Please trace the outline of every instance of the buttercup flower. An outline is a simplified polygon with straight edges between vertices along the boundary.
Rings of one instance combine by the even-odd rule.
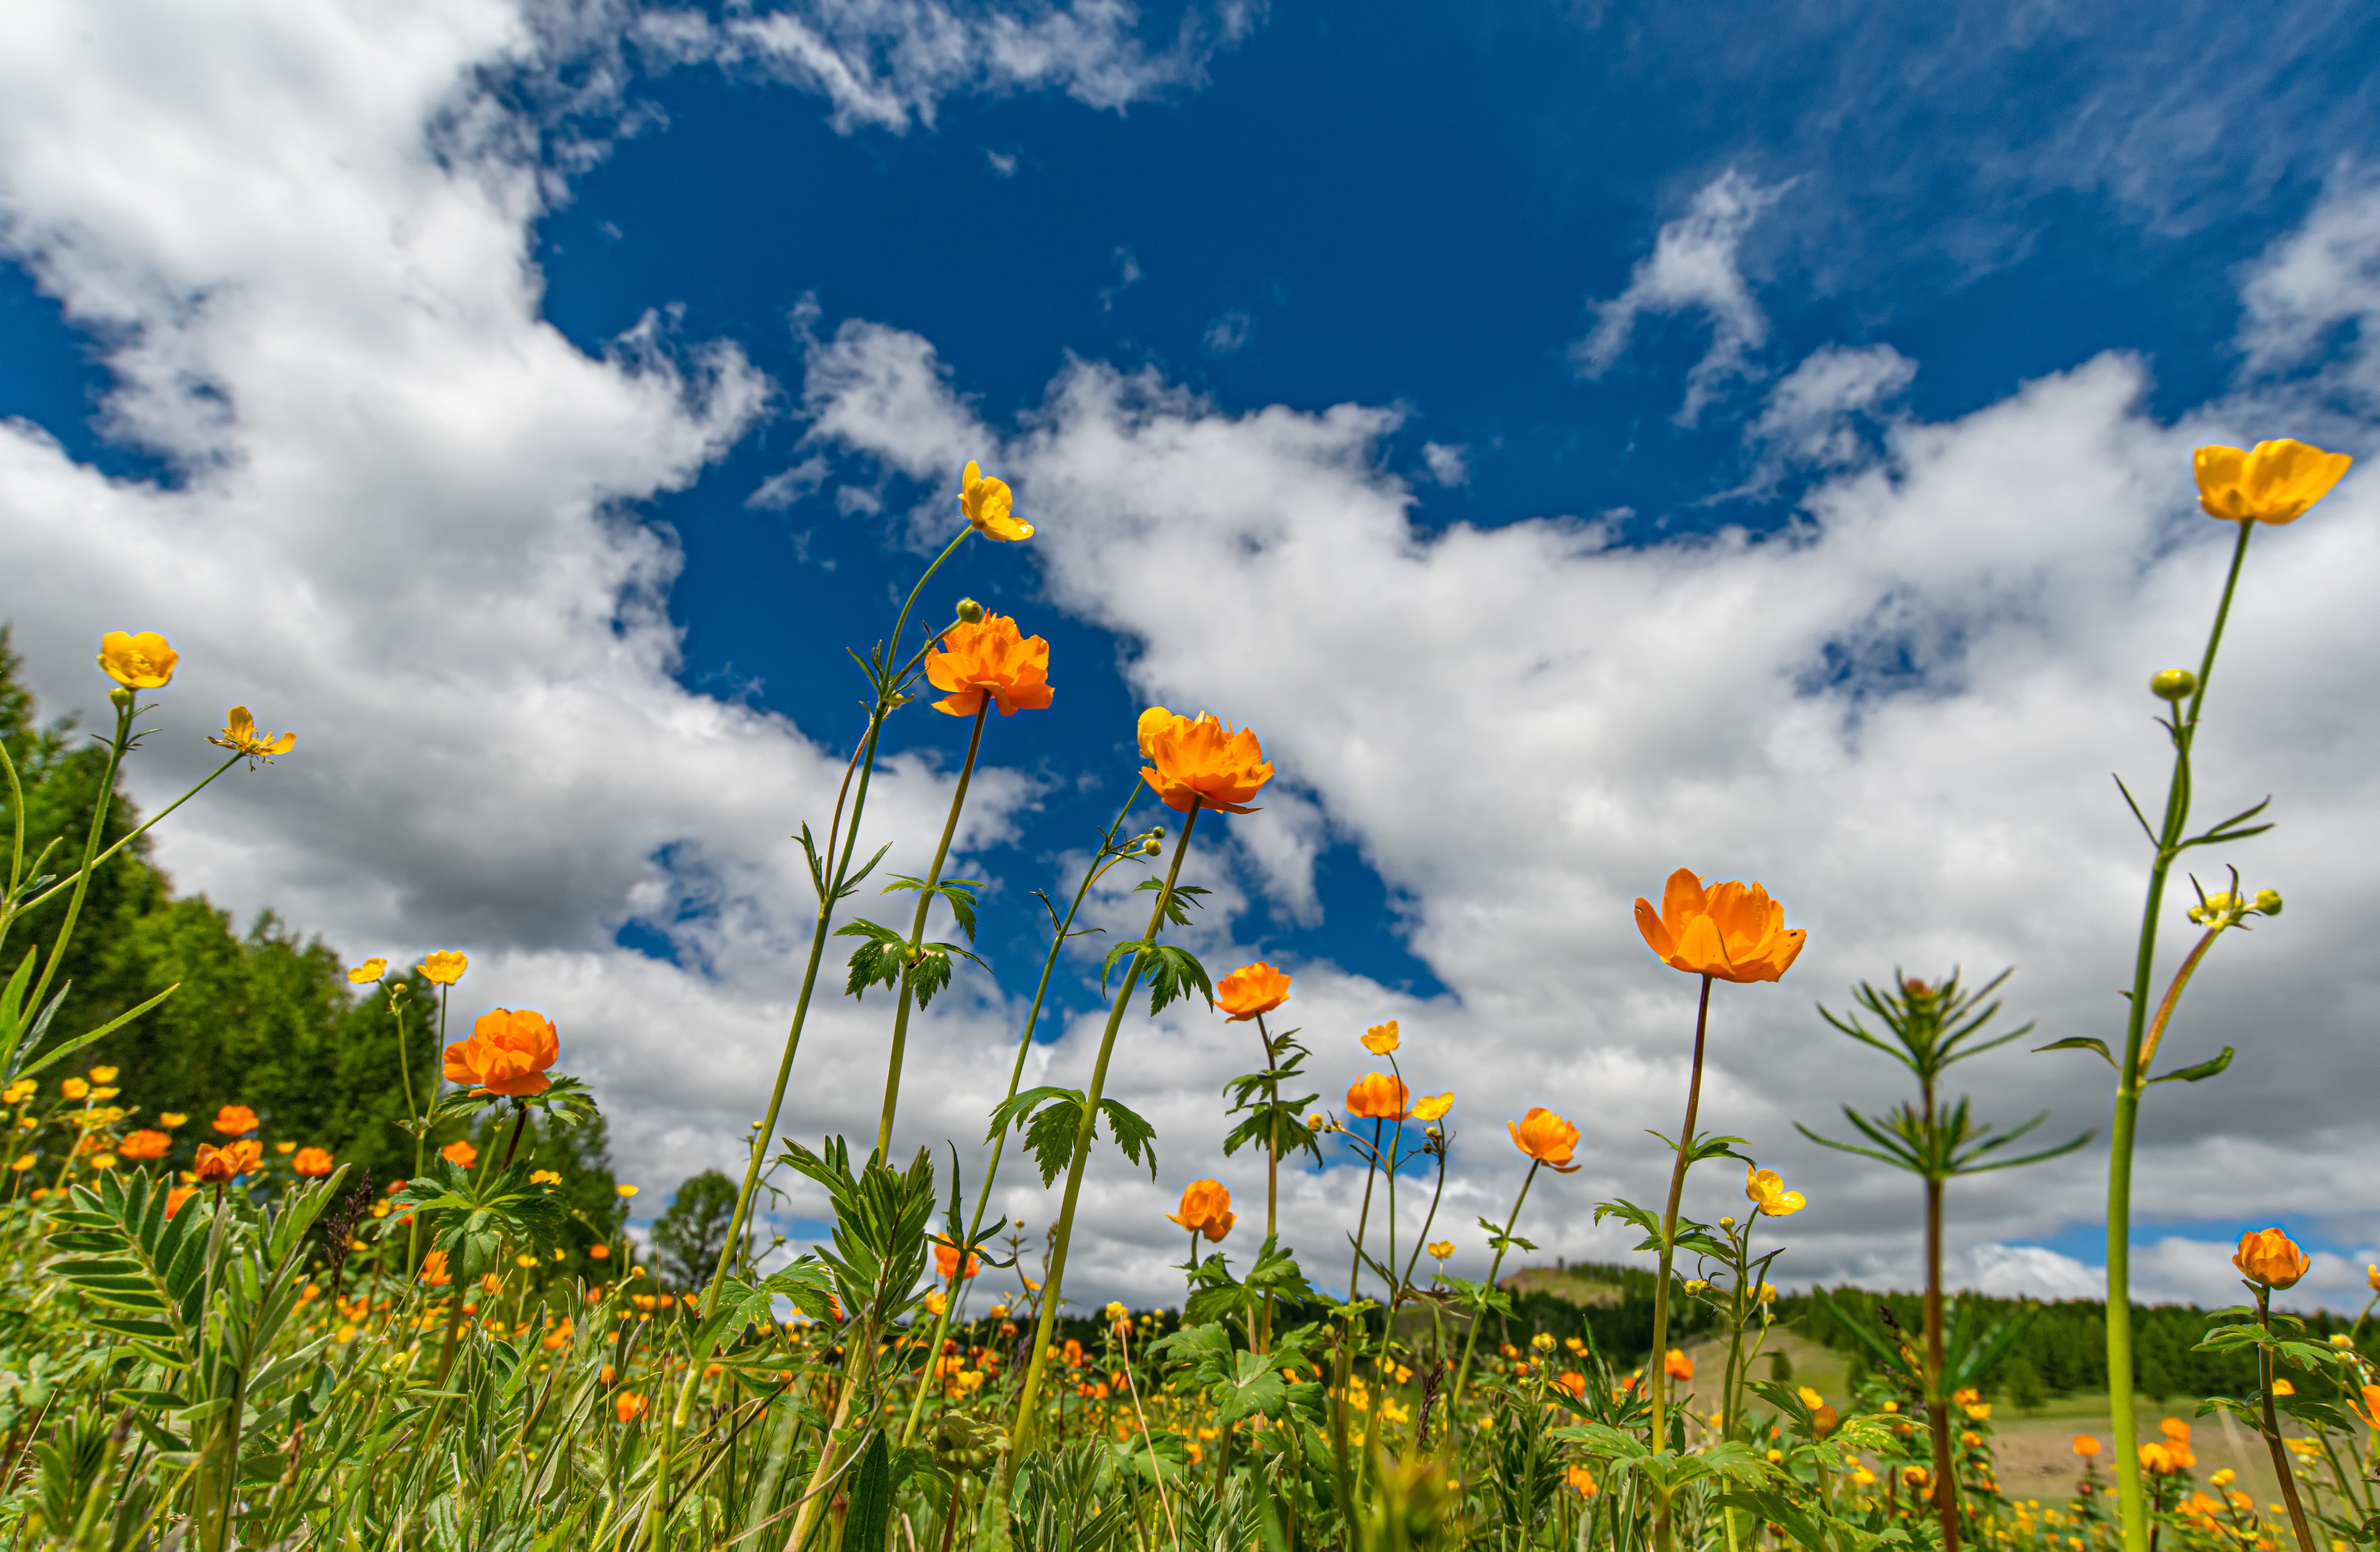
[[[2336,485],[2351,466],[2352,458],[2289,439],[2261,442],[2251,451],[2214,444],[2195,450],[2193,464],[2203,510],[2216,519],[2286,524],[2304,513]]]
[[[96,1065],[89,1069],[88,1075],[92,1083],[99,1085],[109,1085],[114,1083],[119,1074],[119,1070],[116,1066],[103,1065]]]
[[[1402,1081],[1389,1074],[1375,1073],[1361,1077],[1347,1092],[1346,1104],[1349,1114],[1357,1118],[1390,1121],[1402,1119],[1408,1112],[1409,1094]]]
[[[1042,637],[1022,637],[1014,618],[989,613],[978,623],[955,624],[942,638],[940,648],[927,658],[924,670],[930,684],[951,694],[933,704],[936,709],[956,716],[975,716],[989,693],[1003,717],[1021,709],[1042,709],[1051,706],[1054,691],[1046,679],[1050,647]]]
[[[1415,1104],[1412,1113],[1413,1117],[1426,1122],[1434,1122],[1444,1117],[1451,1109],[1456,1096],[1451,1090],[1439,1095],[1425,1097]]]
[[[1663,1366],[1665,1376],[1682,1381],[1689,1381],[1694,1377],[1694,1362],[1680,1349],[1670,1349],[1665,1356]]]
[[[150,689],[163,687],[169,684],[179,658],[163,636],[153,632],[128,633],[116,630],[103,635],[97,664],[112,678],[128,689]]]
[[[1451,1241],[1431,1242],[1426,1247],[1426,1252],[1435,1259],[1442,1262],[1452,1255],[1456,1249],[1455,1243]]]
[[[970,460],[963,469],[961,500],[962,513],[976,530],[995,540],[1013,541],[1029,539],[1035,531],[1033,525],[1013,516],[1013,494],[1007,484],[999,479],[982,476],[977,462]]]
[[[1292,977],[1262,961],[1232,971],[1216,983],[1216,1003],[1234,1022],[1248,1020],[1279,1008],[1290,996]]]
[[[1579,1128],[1544,1107],[1533,1107],[1518,1122],[1507,1122],[1514,1145],[1524,1154],[1561,1172],[1574,1172],[1580,1166],[1570,1162],[1580,1135]]]
[[[383,957],[374,957],[347,971],[346,975],[351,983],[361,985],[374,983],[382,979],[386,970],[388,961]]]
[[[458,1139],[441,1148],[441,1156],[460,1169],[470,1170],[479,1157],[479,1151],[474,1145],[466,1139]]]
[[[1145,714],[1140,731],[1149,765],[1140,772],[1160,801],[1178,811],[1189,812],[1195,800],[1204,806],[1236,813],[1253,812],[1247,804],[1274,776],[1274,767],[1264,759],[1260,744],[1253,730],[1233,731],[1215,718],[1202,714],[1197,720],[1179,719],[1151,731]]]
[[[167,1134],[160,1131],[144,1129],[132,1132],[124,1138],[117,1150],[122,1157],[140,1160],[161,1158],[167,1151],[171,1140]]]
[[[273,756],[288,752],[298,741],[293,731],[275,735],[260,734],[250,710],[243,705],[229,708],[225,727],[219,735],[210,735],[209,743],[232,751],[237,756],[248,756],[253,761],[260,758],[270,764]]]
[[[2235,1267],[2252,1282],[2277,1290],[2286,1290],[2301,1280],[2311,1268],[2310,1257],[2277,1228],[2244,1234],[2234,1258]]]
[[[61,1096],[67,1100],[84,1099],[91,1092],[91,1085],[84,1079],[79,1077],[68,1077],[61,1082]]]
[[[161,1127],[170,1131],[187,1123],[188,1118],[187,1114],[176,1112],[160,1112],[157,1119]]]
[[[1756,1211],[1770,1217],[1782,1217],[1800,1210],[1806,1206],[1806,1198],[1803,1194],[1785,1189],[1777,1171],[1750,1167],[1747,1171],[1746,1197],[1756,1205]]]
[[[1748,886],[1730,879],[1706,891],[1691,870],[1681,868],[1670,877],[1658,914],[1644,897],[1635,902],[1636,922],[1645,941],[1663,961],[1678,970],[1741,983],[1778,980],[1793,963],[1807,935],[1804,929],[1784,929],[1782,904],[1771,900],[1757,882]]]
[[[255,1112],[245,1105],[226,1105],[221,1107],[212,1124],[215,1131],[227,1136],[237,1136],[258,1128],[261,1123]]]
[[[1191,1232],[1202,1234],[1211,1243],[1220,1243],[1228,1233],[1235,1221],[1235,1215],[1230,1210],[1231,1197],[1227,1188],[1219,1181],[1209,1179],[1192,1182],[1184,1191],[1178,1212],[1168,1218]]]
[[[443,1071],[446,1081],[472,1087],[474,1092],[519,1098],[542,1094],[552,1084],[545,1073],[558,1058],[558,1035],[552,1023],[536,1011],[496,1009],[477,1019],[470,1038],[446,1046]]]
[[[449,987],[458,981],[468,967],[468,956],[460,952],[447,951],[435,951],[427,955],[418,967],[423,976],[434,984]]]
[[[318,1146],[308,1146],[298,1150],[292,1160],[292,1168],[299,1175],[312,1180],[328,1176],[334,1169],[334,1160],[329,1151]]]
[[[1397,1021],[1391,1020],[1380,1025],[1370,1026],[1360,1041],[1367,1050],[1377,1055],[1385,1055],[1399,1049],[1400,1037]]]
[[[197,1180],[201,1183],[217,1184],[226,1183],[256,1168],[261,1162],[261,1144],[251,1138],[219,1146],[202,1144],[198,1147],[194,1171]]]
[[[933,1243],[939,1276],[946,1282],[958,1274],[959,1253],[955,1245],[936,1239]],[[980,1270],[980,1258],[971,1253],[966,1258],[966,1267],[962,1279],[975,1278]]]

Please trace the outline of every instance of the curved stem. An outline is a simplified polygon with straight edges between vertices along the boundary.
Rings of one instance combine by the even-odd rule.
[[[965,801],[979,752],[986,720],[995,701],[989,691],[978,691],[981,698],[971,730],[969,742],[941,837],[917,902],[897,1002],[876,1147],[878,1157],[889,1159],[891,1137],[904,1065],[908,1021],[914,1000],[914,981],[910,973],[918,961],[928,915]]]
[[[1706,973],[1702,981],[1690,1075],[1689,1093],[1662,1227],[1658,1280],[1655,1292],[1653,1350],[1646,1369],[1647,1392],[1651,1405],[1651,1449],[1657,1453],[1665,1447],[1666,1363],[1669,1303],[1673,1271],[1676,1226],[1684,1182],[1690,1166],[1705,1060],[1707,1017],[1713,977]]]
[[[1347,1298],[1351,1304],[1356,1300],[1363,1257],[1362,1246],[1367,1232],[1368,1214],[1380,1159],[1379,1146],[1383,1122],[1376,1116],[1371,1146],[1368,1151],[1366,1179],[1357,1231],[1354,1240],[1354,1251]]]
[[[42,893],[25,902],[15,914],[19,915],[38,907],[64,889],[80,885],[93,871],[197,794],[243,758],[237,753],[224,761],[212,772],[156,814],[96,856],[89,856],[75,877],[57,880]],[[112,794],[112,777],[108,788]]]
[[[1486,1284],[1490,1291],[1496,1287],[1498,1274],[1520,1211],[1543,1160],[1534,1158],[1499,1241]],[[1463,1392],[1472,1363],[1479,1328],[1485,1322],[1487,1311],[1484,1304],[1475,1309],[1456,1379],[1448,1402],[1450,1433],[1453,1430],[1455,1414],[1453,1408]]]
[[[1079,1123],[1067,1181],[1020,1399],[1008,1461],[1021,1458],[1029,1445],[1037,1415],[1041,1378],[1050,1334],[1060,1302],[1072,1228],[1104,1085],[1121,1022],[1144,969],[1151,955],[1202,806],[1194,796],[1144,939],[1109,1014]]]

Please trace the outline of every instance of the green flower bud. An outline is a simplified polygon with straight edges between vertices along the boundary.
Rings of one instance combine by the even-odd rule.
[[[119,685],[109,692],[108,698],[111,704],[120,710],[131,706],[135,698],[134,693],[131,689]]]
[[[2258,891],[2254,898],[2253,910],[2269,916],[2277,916],[2283,909],[2283,899],[2277,891],[2266,889]]]
[[[963,598],[956,606],[954,612],[960,621],[969,624],[980,623],[986,612],[981,604],[970,598]]]
[[[1724,1216],[1719,1220],[1719,1226],[1724,1230],[1732,1230],[1736,1225],[1737,1220],[1731,1216]]]
[[[2197,683],[2194,674],[2185,669],[2175,668],[2163,671],[2155,675],[2151,683],[2151,689],[2155,696],[2171,702],[2179,702],[2190,697],[2196,690]]]
[[[1161,855],[1162,845],[1160,839],[1153,835],[1145,840],[1141,848],[1143,855],[1152,857]]]

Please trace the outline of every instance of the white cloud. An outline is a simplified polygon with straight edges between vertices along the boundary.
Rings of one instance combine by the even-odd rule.
[[[1059,90],[1094,108],[1117,110],[1175,88],[1201,85],[1213,55],[1245,37],[1262,18],[1261,5],[1237,0],[1188,8],[1171,42],[1153,51],[1137,32],[1138,12],[1127,0],[1087,0],[1002,7],[953,5],[943,0],[801,0],[770,10],[733,9],[718,21],[692,10],[652,10],[638,16],[634,36],[650,61],[662,67],[699,63],[789,83],[830,99],[834,127],[846,133],[866,126],[902,134],[914,123],[931,127],[941,101],[959,92]]]
[[[987,161],[994,175],[1004,179],[1013,177],[1019,167],[1017,155],[987,149],[986,153]]]
[[[1711,500],[1768,496],[1791,469],[1844,470],[1870,459],[1873,451],[1859,424],[1904,392],[1915,374],[1917,365],[1887,345],[1859,348],[1828,346],[1814,352],[1771,389],[1760,414],[1744,430],[1745,443],[1755,455],[1755,467],[1742,485]]]
[[[2329,188],[2303,224],[2272,245],[2250,273],[2245,288],[2246,313],[2240,335],[2249,373],[2268,375],[2311,366],[2356,409],[2367,412],[2380,405],[2380,183],[2342,174]]]
[[[1115,283],[1101,289],[1099,294],[1101,309],[1105,311],[1112,310],[1114,299],[1142,278],[1142,270],[1135,257],[1128,248],[1119,247],[1113,251],[1118,269],[1118,278]]]
[[[1245,310],[1231,309],[1220,315],[1210,322],[1203,336],[1205,346],[1208,352],[1219,356],[1235,353],[1245,347],[1253,336],[1255,321]]]
[[[1738,253],[1752,224],[1791,188],[1790,183],[1767,187],[1730,167],[1698,191],[1687,214],[1660,227],[1653,253],[1637,263],[1622,294],[1597,306],[1597,326],[1572,347],[1573,359],[1583,375],[1600,378],[1624,352],[1640,315],[1695,310],[1705,314],[1711,331],[1711,346],[1689,374],[1687,394],[1675,418],[1690,426],[1729,380],[1751,373],[1750,354],[1766,343],[1769,326],[1742,273]]]
[[[2118,1002],[2145,861],[2105,776],[2119,769],[2155,795],[2163,749],[2146,718],[2148,673],[2194,653],[2220,584],[2225,532],[2196,513],[2187,479],[2192,443],[2232,434],[2218,411],[2178,429],[2143,415],[2139,363],[2110,354],[1952,423],[1880,426],[1879,463],[1828,478],[1786,532],[1758,542],[1737,531],[1623,552],[1600,528],[1548,521],[1424,536],[1409,520],[1413,493],[1377,459],[1396,412],[1355,406],[1229,414],[1155,375],[1075,362],[1001,455],[1042,522],[1037,546],[1056,601],[1133,639],[1132,677],[1149,700],[1214,708],[1261,731],[1270,758],[1408,906],[1386,923],[1449,988],[1434,1000],[1398,996],[1327,966],[1302,966],[1295,1011],[1327,1095],[1363,1070],[1353,1035],[1386,1015],[1405,1019],[1408,1076],[1459,1089],[1457,1165],[1440,1228],[1501,1210],[1521,1172],[1500,1120],[1546,1102],[1585,1123],[1586,1173],[1550,1184],[1526,1229],[1550,1254],[1614,1255],[1626,1241],[1584,1211],[1598,1195],[1656,1193],[1664,1167],[1639,1127],[1675,1125],[1693,987],[1651,960],[1633,932],[1628,903],[1678,865],[1767,881],[1812,941],[1784,987],[1722,989],[1703,1125],[1742,1135],[1811,1194],[1780,1274],[1914,1280],[1916,1190],[1899,1176],[1811,1147],[1789,1122],[1841,1131],[1836,1099],[1880,1109],[1898,1097],[1893,1071],[1824,1027],[1809,1007],[1890,972],[2019,967],[2010,1007],[2049,1034],[2121,1035]],[[2283,829],[2222,855],[2290,895],[2286,919],[2219,952],[2174,1030],[2174,1061],[2245,1041],[2260,1057],[2216,1083],[2154,1092],[2141,1146],[2141,1214],[2158,1219],[2373,1213],[2374,1149],[2350,1095],[2367,1058],[2352,1014],[2374,976],[2350,947],[2380,891],[2326,861],[2378,841],[2380,731],[2307,711],[2352,701],[2380,561],[2380,503],[2360,478],[2253,556],[2199,746],[2205,814],[2279,788]],[[1246,1055],[1202,1018],[1169,1015],[1152,1028],[1129,1020],[1131,1101],[1165,1112],[1169,1188],[1215,1169],[1212,1091]],[[1964,1250],[2050,1236],[2101,1211],[2103,1154],[2096,1151],[1955,1189],[1955,1241]],[[2009,1123],[2047,1108],[2046,1137],[2106,1126],[2107,1090],[2090,1058],[2011,1049],[1960,1071],[1985,1116]],[[1157,1189],[1115,1179],[1090,1202],[1091,1265],[1158,1266]],[[1269,814],[1226,820],[1252,887],[1296,902],[1293,857],[1317,821],[1301,801],[1282,836]],[[1803,406],[1880,400],[1906,364],[1847,351],[1812,367]],[[1333,1243],[1347,1204],[1337,1175],[1300,1178],[1286,1219],[1298,1243]],[[2035,1255],[1966,1261],[1977,1278],[2080,1276]],[[1718,1170],[1698,1176],[1689,1207],[1716,1217],[1741,1191]],[[1053,1082],[1087,1065],[1078,1037],[1052,1049]],[[1261,1175],[1221,1168],[1244,1196]]]
[[[1430,478],[1440,486],[1453,488],[1466,484],[1470,477],[1466,446],[1425,443],[1422,450],[1425,467]]]
[[[770,477],[745,500],[746,508],[757,510],[783,510],[820,486],[831,473],[826,459],[820,455],[814,455]]]

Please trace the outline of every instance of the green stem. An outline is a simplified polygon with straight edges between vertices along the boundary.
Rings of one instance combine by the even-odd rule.
[[[1925,1311],[1928,1404],[1936,1476],[1934,1500],[1941,1529],[1943,1552],[1957,1552],[1960,1546],[1957,1487],[1950,1441],[1949,1398],[1944,1394],[1945,1367],[1942,1279],[1941,1273],[1944,1212],[1944,1182],[1931,1176],[1925,1180],[1925,1245],[1927,1279]],[[1934,1109],[1929,1094],[1927,1104],[1930,1116]]]
[[[1018,1046],[1002,1105],[1018,1092],[1050,983],[1070,935],[1072,923],[1097,880],[1130,853],[1116,853],[1113,843],[1146,783],[1138,781],[1101,839],[1100,846],[1084,875],[1063,919],[1056,923],[1056,933],[1041,973]],[[988,1164],[965,1237],[967,1246],[977,1242],[1003,1154],[1009,1129],[1004,1127],[993,1140],[993,1152]],[[958,1289],[954,1284],[934,1333],[929,1353],[938,1358],[956,1308]],[[927,1388],[921,1384],[900,1439],[904,1449],[911,1443],[920,1422]]]
[[[1485,1286],[1492,1291],[1497,1285],[1497,1278],[1520,1211],[1543,1160],[1534,1158],[1499,1241]],[[1454,1405],[1462,1396],[1472,1363],[1478,1333],[1488,1312],[1483,1304],[1475,1309],[1456,1379],[1448,1401],[1450,1435],[1454,1432]]]
[[[79,890],[96,869],[196,795],[237,762],[241,756],[235,754],[178,798],[95,857],[88,856],[75,876],[55,881],[41,894],[24,903],[14,914],[20,915],[36,908],[63,890],[72,886]],[[111,771],[107,791],[112,794],[113,780]]]
[[[1029,1445],[1037,1418],[1042,1375],[1050,1331],[1060,1302],[1072,1227],[1105,1081],[1121,1022],[1145,967],[1152,955],[1202,805],[1194,795],[1143,941],[1111,1011],[1097,1056],[1077,1131],[1064,1194],[1019,1403],[1009,1462],[1022,1458]]]
[[[891,1140],[904,1064],[908,1021],[914,1000],[912,971],[917,963],[929,908],[962,813],[979,751],[985,721],[995,701],[990,690],[978,690],[981,697],[943,830],[917,900],[898,995],[876,1148],[877,1157],[889,1160]]]
[[[1676,1230],[1683,1186],[1690,1165],[1705,1060],[1707,1019],[1713,976],[1703,975],[1691,1068],[1689,1092],[1662,1227],[1658,1279],[1655,1292],[1653,1350],[1645,1370],[1647,1394],[1650,1400],[1651,1449],[1657,1453],[1665,1448],[1666,1362],[1669,1304],[1673,1270]],[[1666,1525],[1666,1506],[1661,1513]]]
[[[2279,1431],[2273,1397],[2275,1375],[2271,1346],[2259,1346],[2263,1431],[2301,1552],[2315,1552],[2315,1546]],[[2270,1338],[2269,1287],[2259,1283],[2255,1287],[2258,1322]]]
[[[72,881],[72,891],[60,929],[43,971],[24,1006],[28,1019],[36,1018],[43,1004],[44,994],[60,968],[85,898],[107,817],[112,808],[115,775],[128,743],[135,710],[134,697],[129,690],[118,690],[110,696],[116,705],[117,723],[96,794],[82,860]],[[64,886],[62,882],[22,908],[30,911]]]
[[[2242,521],[2188,709],[2170,724],[2176,756],[2160,834],[2147,886],[2128,1010],[2126,1047],[2119,1070],[2110,1135],[2107,1254],[2106,1326],[2112,1444],[2125,1552],[2149,1552],[2148,1511],[2139,1459],[2129,1272],[2129,1245],[2132,1167],[2143,1085],[2143,1056],[2164,888],[2170,868],[2180,849],[2192,798],[2192,746],[2216,659],[2255,523]]]

